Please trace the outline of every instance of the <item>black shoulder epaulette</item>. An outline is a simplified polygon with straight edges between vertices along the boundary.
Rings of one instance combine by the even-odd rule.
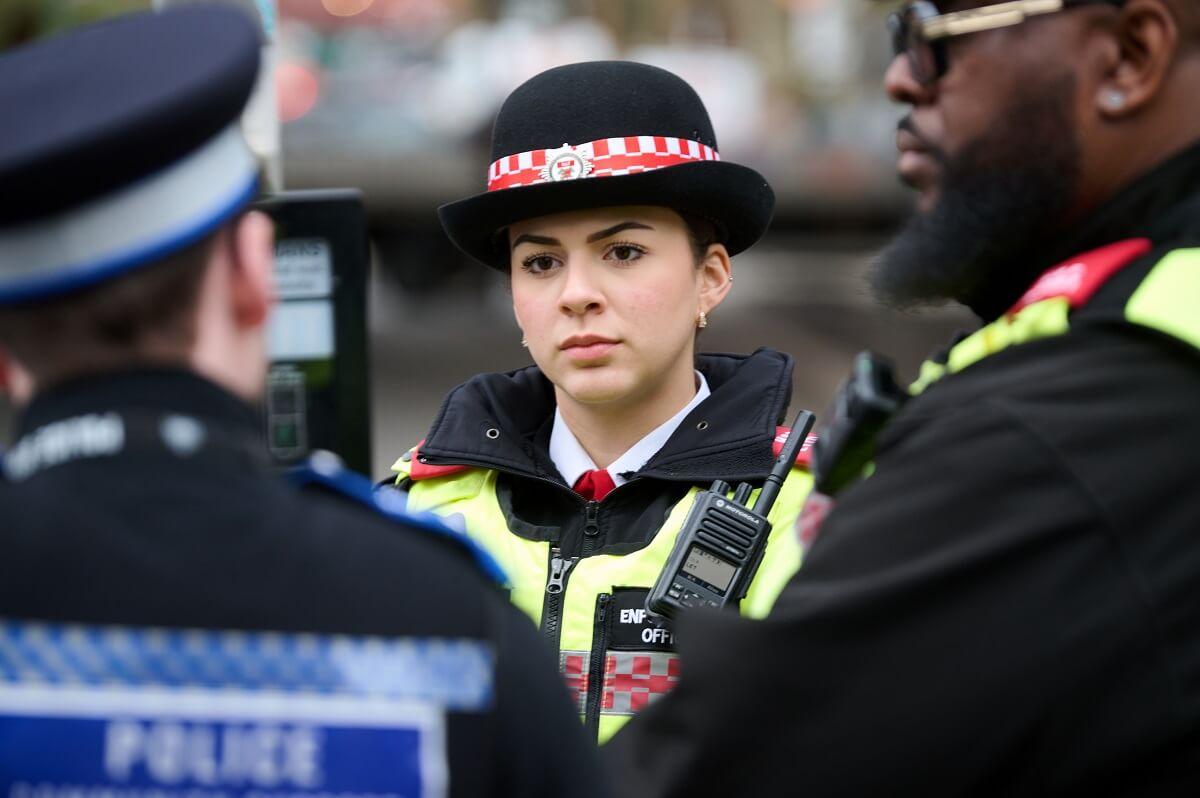
[[[504,587],[508,587],[510,583],[502,568],[489,553],[470,537],[448,525],[434,513],[411,513],[406,509],[407,499],[403,492],[387,488],[376,490],[369,479],[345,468],[337,455],[323,451],[315,453],[304,462],[288,471],[287,480],[298,487],[318,486],[361,504],[390,519],[446,538],[465,548],[480,567],[492,580]]]

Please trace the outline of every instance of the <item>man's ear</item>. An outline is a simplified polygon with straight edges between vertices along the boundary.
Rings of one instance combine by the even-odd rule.
[[[1180,32],[1178,22],[1163,0],[1127,0],[1111,28],[1116,46],[1108,72],[1099,87],[1095,101],[1101,114],[1106,118],[1115,119],[1134,114],[1152,102],[1161,94],[1167,75],[1178,53]]]
[[[700,310],[708,313],[721,303],[730,290],[732,281],[732,267],[728,252],[723,244],[711,244],[699,268],[700,290]]]
[[[252,210],[241,217],[230,232],[232,310],[235,322],[244,329],[263,326],[275,299],[274,248],[274,224],[266,214]]]
[[[7,394],[13,405],[20,407],[25,405],[31,400],[36,388],[32,375],[0,345],[0,396]]]

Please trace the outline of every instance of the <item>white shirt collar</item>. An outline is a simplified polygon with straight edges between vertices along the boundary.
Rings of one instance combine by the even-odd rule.
[[[659,451],[690,412],[711,394],[704,376],[697,371],[698,390],[693,398],[676,414],[642,438],[606,468],[617,487],[627,481],[621,474],[637,471]],[[597,467],[565,422],[560,411],[556,407],[549,447],[550,457],[568,485],[573,486],[583,473]]]

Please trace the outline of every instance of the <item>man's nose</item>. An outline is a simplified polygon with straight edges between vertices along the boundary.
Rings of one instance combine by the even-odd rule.
[[[897,103],[915,106],[928,103],[933,95],[933,84],[928,86],[924,85],[914,76],[910,59],[906,54],[900,53],[893,58],[884,76],[884,89],[889,98]]]

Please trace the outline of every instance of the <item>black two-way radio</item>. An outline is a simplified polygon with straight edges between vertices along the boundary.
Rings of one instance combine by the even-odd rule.
[[[870,352],[862,352],[856,358],[851,376],[840,386],[826,415],[813,450],[812,467],[815,491],[831,497],[863,475],[864,470],[874,457],[876,440],[883,429],[908,398],[907,392],[897,384],[891,362]]]
[[[698,493],[663,570],[647,598],[647,610],[657,615],[672,617],[682,610],[697,607],[722,607],[739,602],[745,595],[761,562],[771,528],[767,517],[815,420],[811,411],[800,411],[788,437],[753,507],[746,506],[754,487],[742,482],[730,497],[730,484],[718,479],[707,491]]]

